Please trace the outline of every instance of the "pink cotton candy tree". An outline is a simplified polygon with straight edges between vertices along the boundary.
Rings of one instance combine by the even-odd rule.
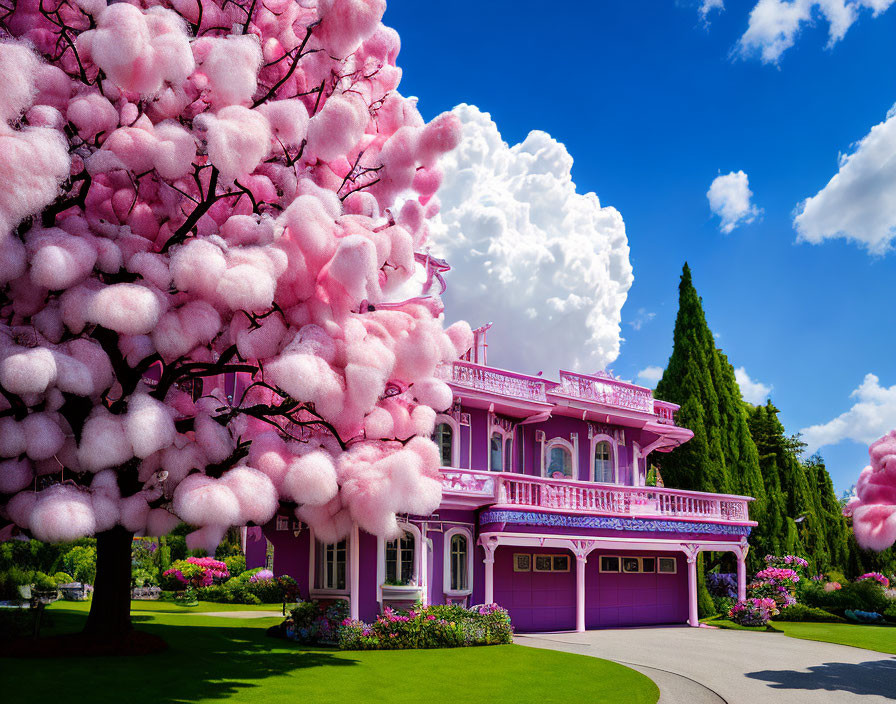
[[[861,472],[856,487],[856,497],[851,500],[844,509],[844,513],[852,516],[854,532],[858,543],[863,548],[878,551],[884,550],[896,544],[896,429],[870,445],[869,450],[871,464]]]
[[[182,520],[196,527],[187,545],[212,552],[229,525],[265,524],[284,506],[329,542],[343,538],[354,524],[380,537],[397,535],[396,513],[430,513],[440,502],[439,453],[430,439],[436,412],[451,405],[451,391],[436,375],[437,365],[466,351],[473,336],[465,323],[442,330],[437,283],[445,264],[426,256],[427,219],[438,212],[439,156],[458,145],[461,125],[448,113],[425,125],[414,102],[397,93],[399,37],[382,23],[384,0],[135,0],[108,5],[104,0],[14,0],[0,14],[0,521],[0,539],[21,531],[48,542],[97,535],[99,571],[87,631],[116,635],[129,630],[130,541],[134,534],[164,535]],[[422,291],[407,293],[415,269],[430,274]]]

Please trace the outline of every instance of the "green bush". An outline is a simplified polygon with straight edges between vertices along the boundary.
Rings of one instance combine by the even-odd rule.
[[[219,585],[213,585],[199,589],[199,599],[219,603],[252,604],[259,604],[263,602],[248,589],[246,585],[238,584],[229,587],[224,584]]]
[[[698,612],[699,618],[706,618],[717,615],[719,613],[705,584],[701,583],[698,590]]]
[[[52,577],[58,586],[58,584],[70,583],[74,581],[70,575],[64,572],[59,572],[55,573]]]
[[[32,584],[35,589],[43,591],[52,591],[56,589],[57,584],[54,578],[40,571],[33,572]]]
[[[233,555],[224,558],[224,561],[232,578],[238,576],[246,571],[246,560],[243,554]]]
[[[728,614],[731,608],[737,603],[736,599],[724,596],[718,596],[710,595],[714,605],[715,613],[722,615]]]
[[[808,606],[820,608],[840,614],[847,610],[883,613],[891,603],[881,585],[873,580],[865,580],[857,583],[843,582],[840,590],[825,592],[823,585],[818,583],[812,583],[804,586],[800,594],[800,601]]]
[[[93,584],[96,576],[96,548],[93,546],[84,546],[76,545],[68,550],[63,556],[62,559],[65,571],[72,576],[74,580],[79,582]]]
[[[806,622],[820,622],[825,623],[844,622],[844,619],[832,613],[821,608],[812,607],[797,603],[793,605],[783,608],[777,616],[773,617],[773,621]]]
[[[883,615],[888,621],[896,623],[896,602],[895,602],[887,608],[883,613]]]

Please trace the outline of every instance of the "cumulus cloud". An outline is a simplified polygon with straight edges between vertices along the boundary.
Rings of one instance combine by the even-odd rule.
[[[793,45],[802,27],[818,17],[823,18],[829,25],[828,47],[832,46],[844,37],[863,9],[869,9],[875,17],[888,9],[895,0],[759,0],[751,11],[747,30],[738,42],[737,51],[743,57],[758,55],[764,63],[777,63],[783,53]]]
[[[756,405],[764,404],[767,399],[772,387],[750,378],[744,367],[735,368],[735,378],[737,383],[740,388],[743,399],[749,403]]]
[[[752,222],[761,214],[762,210],[755,206],[751,201],[753,193],[750,189],[747,174],[741,170],[718,176],[714,179],[707,193],[710,208],[714,214],[721,218],[720,231],[727,234],[741,224],[748,224]]]
[[[640,370],[637,374],[637,380],[641,383],[653,388],[663,376],[664,370],[662,367],[652,365]]]
[[[803,441],[807,443],[807,451],[810,455],[822,446],[836,444],[844,440],[851,440],[864,444],[869,444],[896,427],[896,384],[889,387],[881,387],[879,377],[869,372],[859,387],[854,390],[849,396],[857,401],[850,409],[825,423],[810,426],[801,430]]]
[[[454,269],[447,274],[446,314],[449,319],[467,319],[474,325],[490,321],[496,324],[489,337],[489,363],[528,372],[566,368],[596,371],[614,360],[619,354],[621,310],[633,280],[624,221],[616,208],[602,207],[595,193],[578,194],[570,172],[574,160],[563,145],[544,132],[532,131],[523,142],[512,147],[505,143],[491,117],[474,106],[460,105],[454,111],[464,124],[462,145],[440,161],[445,177],[438,193],[443,209],[432,225],[433,254],[446,258]]]
[[[798,213],[793,221],[800,240],[818,244],[830,238],[844,238],[857,242],[875,254],[881,254],[888,250],[896,234],[896,104],[887,113],[885,121],[875,126],[856,146],[851,154],[841,155],[838,171],[816,195],[805,200],[797,208]]]

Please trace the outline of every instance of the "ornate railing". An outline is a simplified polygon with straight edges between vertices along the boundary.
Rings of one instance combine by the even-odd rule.
[[[658,422],[665,424],[674,424],[675,418],[675,412],[679,409],[678,405],[655,399],[653,402],[653,411],[657,418]]]
[[[491,504],[541,510],[585,514],[604,514],[633,517],[680,518],[718,522],[743,523],[749,521],[748,504],[751,499],[746,497],[650,487],[636,487],[549,479],[512,473],[477,471],[442,467],[443,492],[450,495],[462,495],[481,499],[481,505]]]
[[[650,413],[654,413],[654,400],[649,389],[624,382],[609,377],[602,377],[578,374],[561,370],[559,393],[606,405]]]
[[[451,364],[440,367],[439,374],[446,381],[462,386],[481,391],[509,396],[529,401],[546,402],[545,380],[511,372],[495,369],[464,361],[456,361]]]

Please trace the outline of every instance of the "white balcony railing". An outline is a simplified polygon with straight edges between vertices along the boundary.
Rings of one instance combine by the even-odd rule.
[[[617,380],[609,376],[593,376],[561,371],[560,376],[560,393],[604,405],[650,413],[654,413],[654,400],[649,389]]]
[[[443,493],[449,497],[465,497],[483,506],[488,504],[569,513],[610,515],[627,517],[680,518],[717,522],[744,523],[749,521],[748,509],[749,497],[715,494],[654,487],[636,487],[550,479],[511,473],[443,468]]]
[[[442,365],[439,370],[440,376],[446,381],[480,391],[532,401],[546,403],[546,382],[541,379],[511,372],[495,369],[464,361],[455,361],[451,364]]]

